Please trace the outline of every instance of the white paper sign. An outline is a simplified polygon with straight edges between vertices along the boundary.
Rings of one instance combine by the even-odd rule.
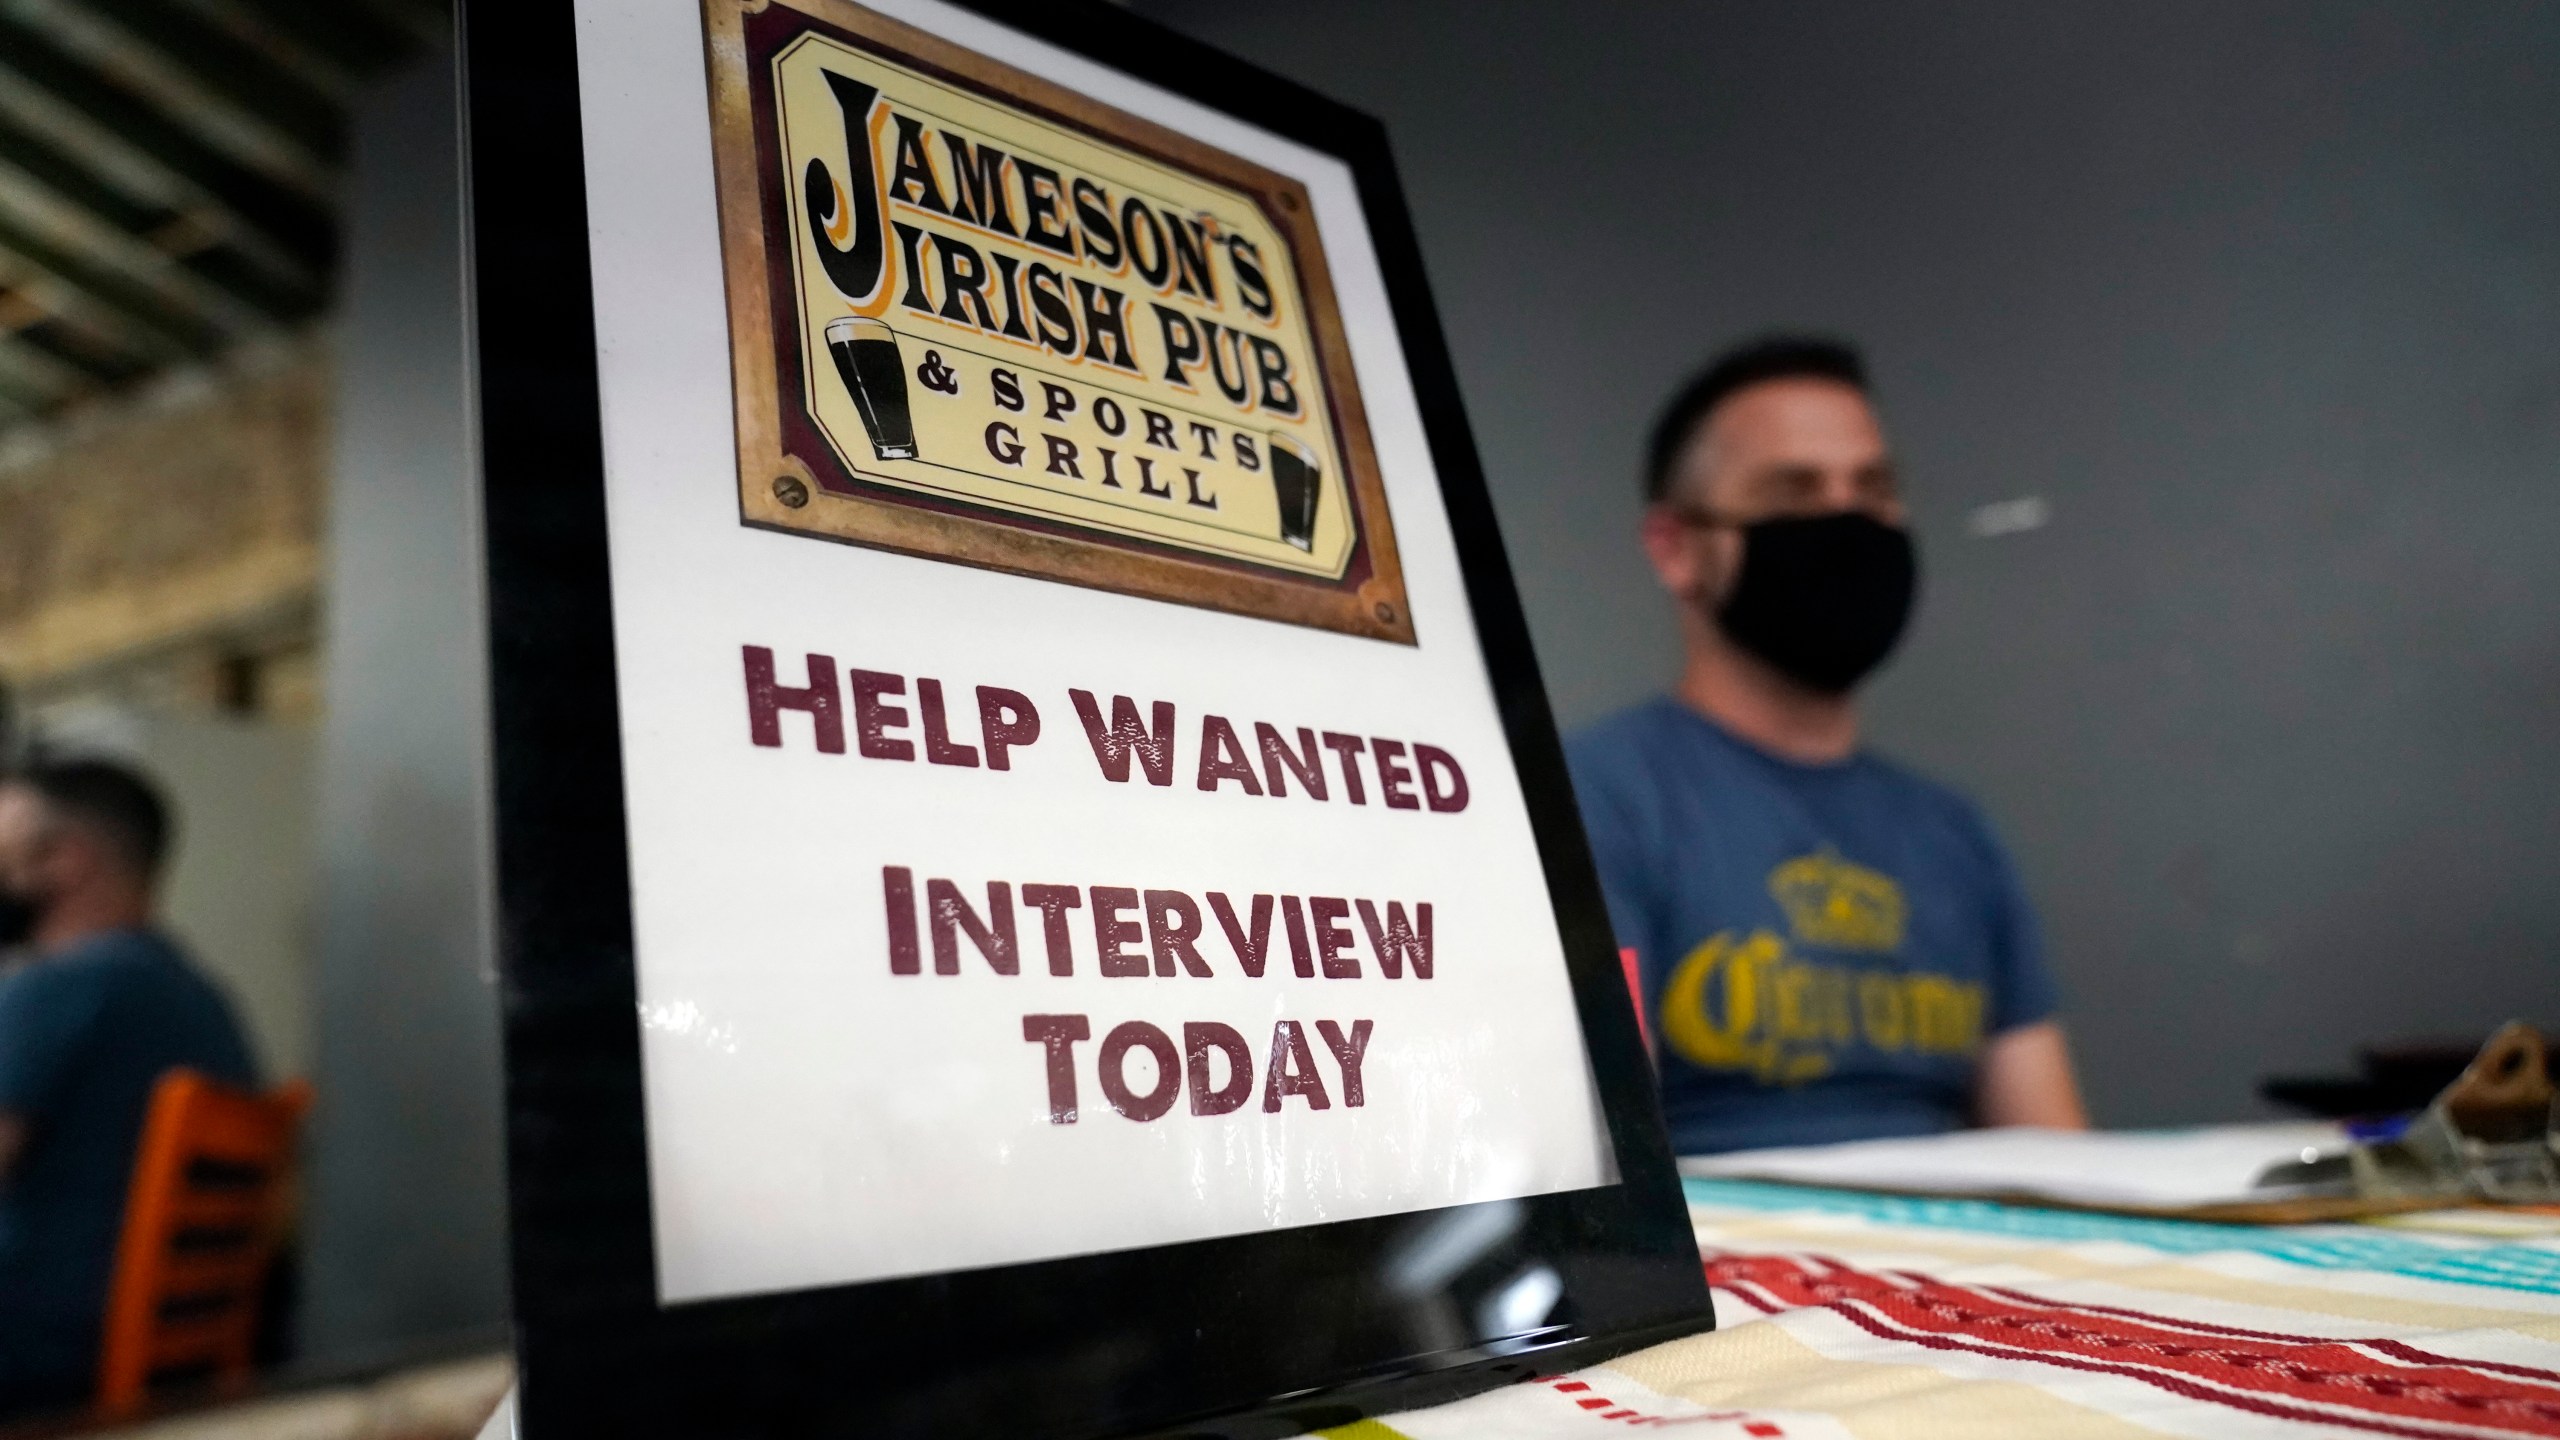
[[[783,43],[694,0],[581,0],[579,42],[651,1179],[661,1299],[672,1302],[1052,1258],[1604,1185],[1615,1179],[1542,871],[1469,613],[1447,518],[1351,174],[1337,162],[966,14],[907,0]],[[748,102],[766,85],[764,147],[714,151],[720,65]],[[894,355],[903,397],[831,347],[867,338]],[[1001,94],[1007,74],[1034,77],[1119,119]],[[881,239],[876,291],[859,268],[864,167]],[[782,287],[756,352],[740,317],[752,283]],[[1196,146],[1114,159],[1144,124]],[[1243,400],[1218,349],[1271,367]],[[1082,183],[1127,253],[1107,266]],[[1148,411],[1167,414],[1177,447],[1147,446]],[[1052,473],[1048,435],[1074,447],[1075,474]],[[962,73],[917,35],[986,62]]]

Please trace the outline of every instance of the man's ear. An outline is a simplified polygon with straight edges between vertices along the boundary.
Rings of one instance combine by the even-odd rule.
[[[1669,503],[1656,502],[1647,507],[1640,522],[1639,539],[1664,589],[1684,601],[1699,593],[1702,577],[1701,547],[1693,542],[1694,527]]]

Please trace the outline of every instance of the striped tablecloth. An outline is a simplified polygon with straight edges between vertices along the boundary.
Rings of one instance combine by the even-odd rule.
[[[1630,1429],[1676,1428],[1699,1437],[2121,1437],[2160,1435],[2278,1440],[2322,1434],[2430,1437],[2560,1436],[2560,1217],[2470,1211],[2383,1224],[2266,1228],[2115,1217],[1968,1201],[1937,1201],[1739,1181],[1690,1179],[1687,1192],[1722,1328],[1575,1373],[1328,1433],[1339,1440],[1572,1440]]]

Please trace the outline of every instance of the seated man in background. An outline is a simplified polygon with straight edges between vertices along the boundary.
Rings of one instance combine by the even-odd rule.
[[[24,945],[30,958],[0,979],[0,1414],[78,1402],[94,1387],[103,1316],[135,1153],[152,1090],[163,1072],[183,1065],[238,1086],[255,1084],[254,1067],[228,1002],[152,925],[154,881],[168,843],[166,811],[149,784],[125,768],[100,762],[61,762],[0,777],[0,950]]]
[[[1916,564],[1893,468],[1855,351],[1831,342],[1779,338],[1755,342],[1714,361],[1670,401],[1651,438],[1641,541],[1662,584],[1678,602],[1686,662],[1675,692],[1598,723],[1568,745],[1579,800],[1620,944],[1635,949],[1660,1063],[1665,1115],[1676,1151],[1691,1153],[1941,1132],[1970,1124],[2086,1126],[2033,916],[2003,851],[1979,812],[1961,796],[1861,749],[1854,689],[1899,639],[1916,590]]]

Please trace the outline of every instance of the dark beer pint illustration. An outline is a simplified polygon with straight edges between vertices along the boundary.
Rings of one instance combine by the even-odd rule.
[[[899,355],[895,334],[883,321],[842,315],[827,323],[823,334],[839,374],[854,401],[877,458],[884,460],[917,458],[918,453],[908,401],[905,373]]]
[[[1311,551],[1322,484],[1322,469],[1316,460],[1296,440],[1275,431],[1268,436],[1272,478],[1278,505],[1280,536],[1287,543],[1303,552]]]

